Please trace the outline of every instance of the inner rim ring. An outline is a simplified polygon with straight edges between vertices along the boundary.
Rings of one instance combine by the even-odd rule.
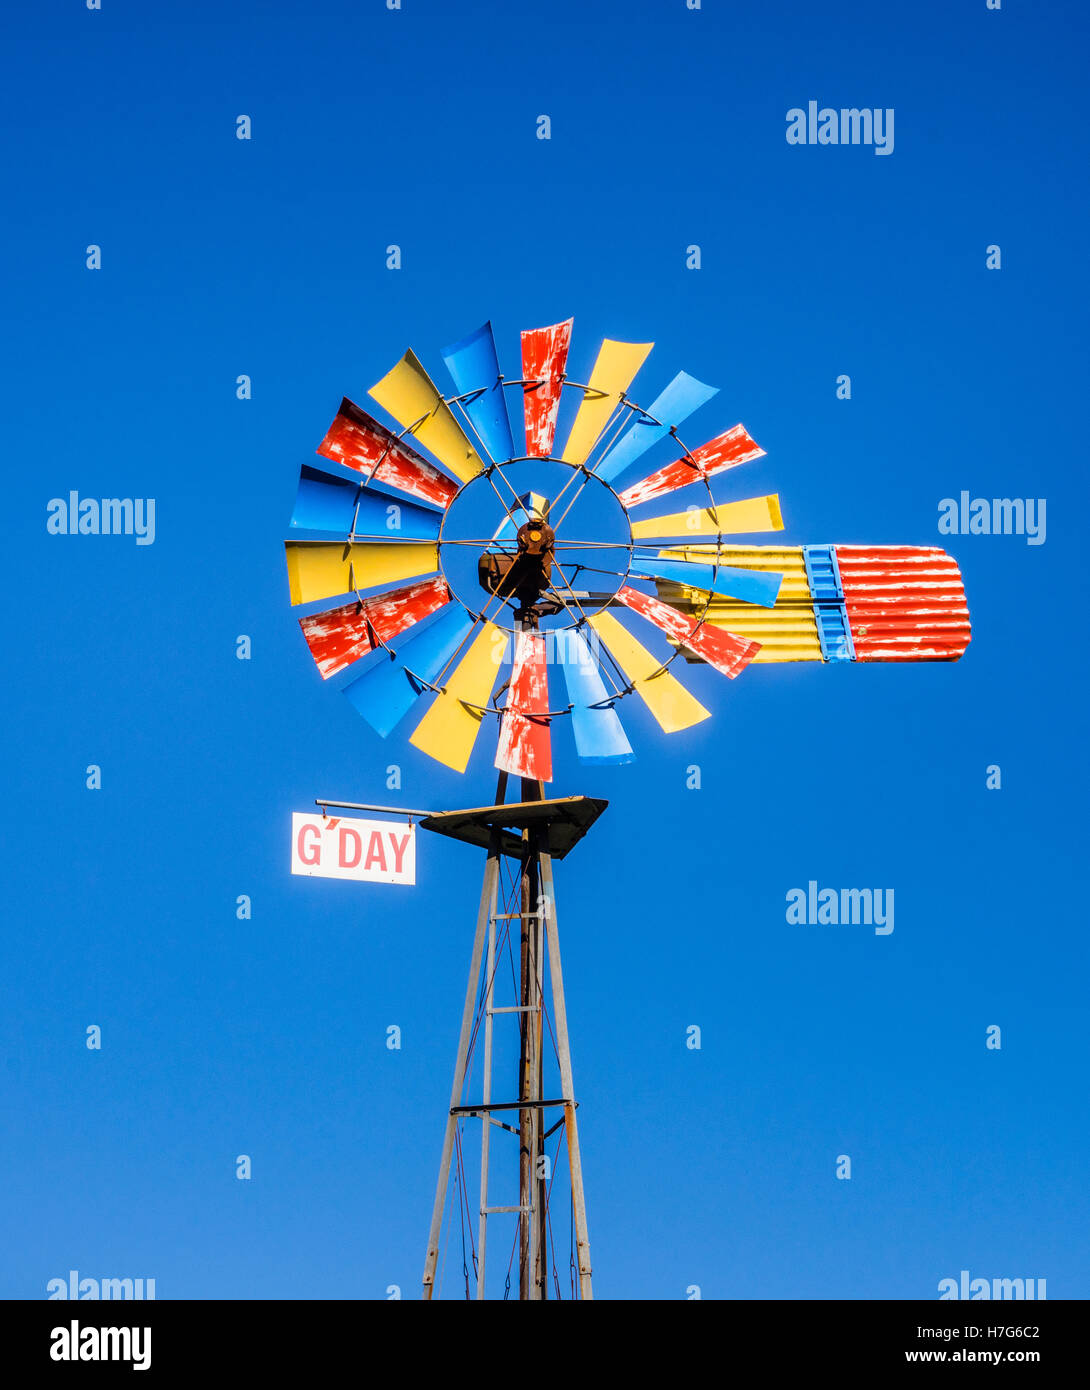
[[[501,471],[511,465],[522,463],[559,464],[575,472],[582,472],[606,489],[616,502],[628,531],[628,541],[618,540],[614,548],[627,551],[627,564],[617,590],[626,584],[632,569],[634,544],[629,513],[613,486],[583,464],[577,464],[565,459],[551,456],[515,456],[501,462],[493,462],[480,472],[461,484],[442,515],[437,543],[440,573],[453,597],[471,616],[480,616],[458,596],[443,566],[442,555],[445,529],[456,504],[467,488],[492,472]],[[504,615],[512,602],[506,598],[496,616],[486,620],[502,630],[516,636],[521,629],[496,620],[502,611]],[[589,618],[580,616],[573,621],[550,629],[557,632],[575,630],[585,625]],[[571,599],[565,599],[564,612],[571,613]],[[486,610],[494,595],[485,604],[481,614]]]

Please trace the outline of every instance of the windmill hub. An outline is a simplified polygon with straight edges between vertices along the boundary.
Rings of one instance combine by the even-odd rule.
[[[541,596],[551,588],[555,538],[554,532],[547,522],[536,516],[532,516],[518,529],[515,553],[497,553],[493,550],[483,551],[478,562],[478,575],[481,585],[488,593],[514,599],[521,605],[518,615],[521,619],[541,616],[558,611],[559,605],[554,599],[540,604]]]

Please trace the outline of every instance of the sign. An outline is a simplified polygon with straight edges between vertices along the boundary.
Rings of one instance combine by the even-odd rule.
[[[406,885],[415,885],[415,827],[408,822],[353,819],[292,813],[292,874]]]

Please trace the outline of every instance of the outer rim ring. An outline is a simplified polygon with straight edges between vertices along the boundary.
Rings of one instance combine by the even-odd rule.
[[[593,478],[612,494],[619,507],[629,529],[629,543],[618,542],[615,548],[628,550],[628,564],[614,595],[626,584],[632,572],[634,562],[633,553],[635,547],[629,510],[623,503],[617,490],[583,462],[577,464],[554,455],[542,456],[512,456],[505,460],[493,460],[481,440],[482,450],[489,463],[472,477],[460,483],[447,505],[440,512],[439,532],[436,540],[439,577],[445,585],[452,601],[457,603],[469,617],[476,621],[487,621],[508,634],[517,637],[518,629],[483,617],[484,609],[478,612],[470,608],[456,593],[442,566],[443,533],[454,505],[469,486],[497,469],[502,469],[512,464],[527,462],[560,464],[575,471],[583,471],[588,478]],[[705,593],[706,597],[694,622],[690,637],[696,634],[706,624],[716,594],[714,590],[698,590]],[[720,554],[726,536],[718,530],[714,539],[715,554],[711,559],[713,580],[722,564]],[[702,482],[708,498],[709,509],[714,513],[717,506],[708,473],[698,468],[699,477],[692,480]],[[679,641],[665,661],[656,670],[653,675],[663,674],[681,654],[685,643]],[[629,683],[623,671],[618,667],[623,684],[613,697],[612,702],[634,692],[635,686]],[[577,619],[570,623],[548,630],[556,632],[573,631],[587,625],[589,615]],[[690,457],[691,452],[677,434],[676,430],[671,429],[670,433],[681,450],[683,458]],[[586,392],[588,387],[561,377],[561,389],[567,386]],[[439,400],[450,410],[451,404],[460,403],[460,398],[456,396],[448,397],[440,395]],[[623,392],[619,402],[628,405],[635,415],[641,412],[641,408],[633,402],[628,401]],[[415,439],[413,430],[406,428],[395,437],[400,440],[406,436]],[[469,433],[459,422],[459,427],[472,447],[472,441]],[[394,648],[380,638],[379,642],[382,647],[393,652]],[[514,381],[507,384],[501,374],[500,383],[506,385],[516,385]],[[471,420],[467,418],[468,427],[476,434]],[[357,601],[363,602],[360,592],[355,590]],[[365,489],[370,481],[370,476],[362,485]],[[351,544],[351,533],[346,539],[346,544]],[[565,609],[570,612],[570,606],[565,600]],[[679,548],[686,548],[683,541]]]

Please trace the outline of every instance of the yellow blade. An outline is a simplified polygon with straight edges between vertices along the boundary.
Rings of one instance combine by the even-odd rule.
[[[607,423],[622,393],[626,391],[654,344],[629,344],[606,339],[602,344],[587,386],[592,389],[586,393],[577,413],[562,456],[565,461],[575,464],[583,464]]]
[[[482,470],[483,465],[457,421],[415,354],[410,350],[368,393],[418,439],[462,482],[467,482]]]
[[[654,675],[662,664],[648,651],[607,611],[603,610],[589,618],[589,623],[595,630],[665,733],[680,731],[710,717],[710,713],[667,671]]]
[[[438,571],[438,548],[435,543],[405,541],[392,543],[378,542],[285,542],[291,601],[293,605],[336,596]]]
[[[720,563],[729,567],[771,570],[784,575],[776,605],[771,609],[712,595],[705,622],[761,644],[753,664],[823,660],[802,548],[794,547],[721,546],[700,545],[661,551],[663,558],[687,559],[706,564],[718,557]],[[703,612],[708,600],[707,592],[665,581],[656,581],[659,599],[695,616]]]
[[[632,536],[636,539],[662,539],[692,535],[726,535],[765,532],[783,530],[783,524],[778,495],[768,495],[723,504],[717,507],[691,508],[685,512],[650,518],[632,523]]]
[[[472,706],[486,706],[493,690],[506,640],[504,632],[487,621],[456,667],[437,683],[446,687],[436,698],[410,738],[410,743],[424,753],[460,773],[465,771],[484,716],[461,702],[466,701]]]

